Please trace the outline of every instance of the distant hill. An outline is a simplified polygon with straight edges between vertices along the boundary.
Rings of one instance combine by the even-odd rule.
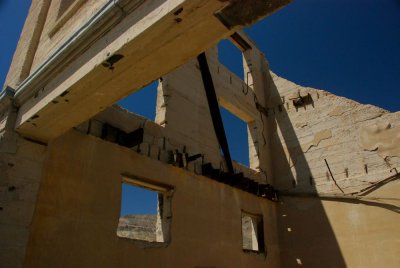
[[[143,215],[127,215],[120,218],[117,230],[117,235],[121,237],[140,240],[144,240],[152,242],[156,241],[156,223],[157,217],[153,214],[145,214]]]

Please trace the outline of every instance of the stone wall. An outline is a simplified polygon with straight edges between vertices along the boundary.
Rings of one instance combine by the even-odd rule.
[[[40,39],[33,62],[31,71],[33,71],[49,57],[58,48],[92,17],[108,0],[78,0],[74,1],[68,6],[63,8],[67,10],[59,10],[63,9],[62,0],[56,0],[51,2]]]
[[[394,175],[400,170],[400,112],[392,113],[380,108],[370,105],[364,105],[343,97],[337,96],[325,91],[306,87],[302,87],[271,73],[271,83],[270,88],[273,94],[270,110],[270,118],[275,124],[275,129],[272,130],[272,149],[274,153],[276,186],[283,190],[294,191],[308,191],[312,189],[319,193],[340,193],[332,178],[332,174],[339,186],[346,193],[356,192],[376,182]],[[300,101],[304,104],[294,105]],[[332,173],[329,172],[328,165]]]

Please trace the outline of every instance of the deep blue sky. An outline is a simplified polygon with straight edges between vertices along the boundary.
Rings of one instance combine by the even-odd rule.
[[[292,4],[248,29],[246,31],[264,52],[269,60],[271,69],[279,75],[301,85],[322,89],[364,103],[373,104],[392,111],[400,111],[400,0],[295,0]],[[30,2],[26,0],[0,0],[0,35],[3,39],[0,43],[0,84],[3,84]],[[245,124],[236,119],[227,112],[222,110],[222,113],[233,158],[247,165],[247,141]],[[155,83],[149,87],[120,102],[124,107],[150,118],[154,118],[155,110]],[[228,42],[223,42],[220,46],[220,58],[229,68],[242,77],[240,53]],[[144,102],[143,98],[149,101]]]
[[[297,0],[279,12],[252,27],[248,32],[266,54],[270,62],[272,70],[282,76],[302,85],[325,89],[334,93],[354,99],[362,103],[374,104],[392,111],[400,111],[400,0]]]

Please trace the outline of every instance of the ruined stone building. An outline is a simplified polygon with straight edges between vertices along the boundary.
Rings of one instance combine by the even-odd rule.
[[[400,167],[400,113],[391,113],[377,107],[362,104],[324,91],[298,85],[273,74],[262,51],[240,30],[286,5],[290,0],[209,0],[32,0],[32,4],[0,98],[0,267],[396,267],[400,265],[399,171]],[[120,219],[122,184],[145,188],[158,193],[157,215],[136,218],[137,225],[153,223],[133,233],[129,230],[130,218]],[[250,166],[245,166],[231,160],[218,106],[222,107],[247,123]],[[114,105],[117,101],[158,79],[156,117],[154,122]],[[242,52],[244,82],[218,61],[217,42],[228,37]]]

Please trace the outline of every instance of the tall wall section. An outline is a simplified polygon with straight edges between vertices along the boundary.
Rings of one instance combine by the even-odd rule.
[[[274,171],[274,184],[281,192],[278,221],[282,263],[282,267],[293,267],[300,265],[308,267],[396,267],[399,262],[400,237],[398,230],[400,226],[399,210],[400,206],[399,194],[400,190],[399,174],[400,168],[400,112],[392,113],[374,106],[361,104],[325,91],[301,86],[282,78],[271,72],[269,76],[268,124],[271,137],[270,141]]]
[[[314,188],[317,193],[340,193],[339,187],[346,193],[356,192],[377,182],[392,176],[400,172],[400,112],[392,113],[380,108],[370,105],[364,105],[322,90],[299,86],[272,73],[270,88],[272,94],[270,110],[271,117],[276,127],[272,130],[271,146],[274,156],[276,186],[282,190],[304,192]]]
[[[32,219],[35,212],[37,197],[43,172],[43,167],[46,157],[47,150],[46,146],[29,141],[17,136],[13,131],[12,127],[8,126],[0,132],[0,267],[22,267],[30,234]],[[15,117],[15,114],[10,117]]]

